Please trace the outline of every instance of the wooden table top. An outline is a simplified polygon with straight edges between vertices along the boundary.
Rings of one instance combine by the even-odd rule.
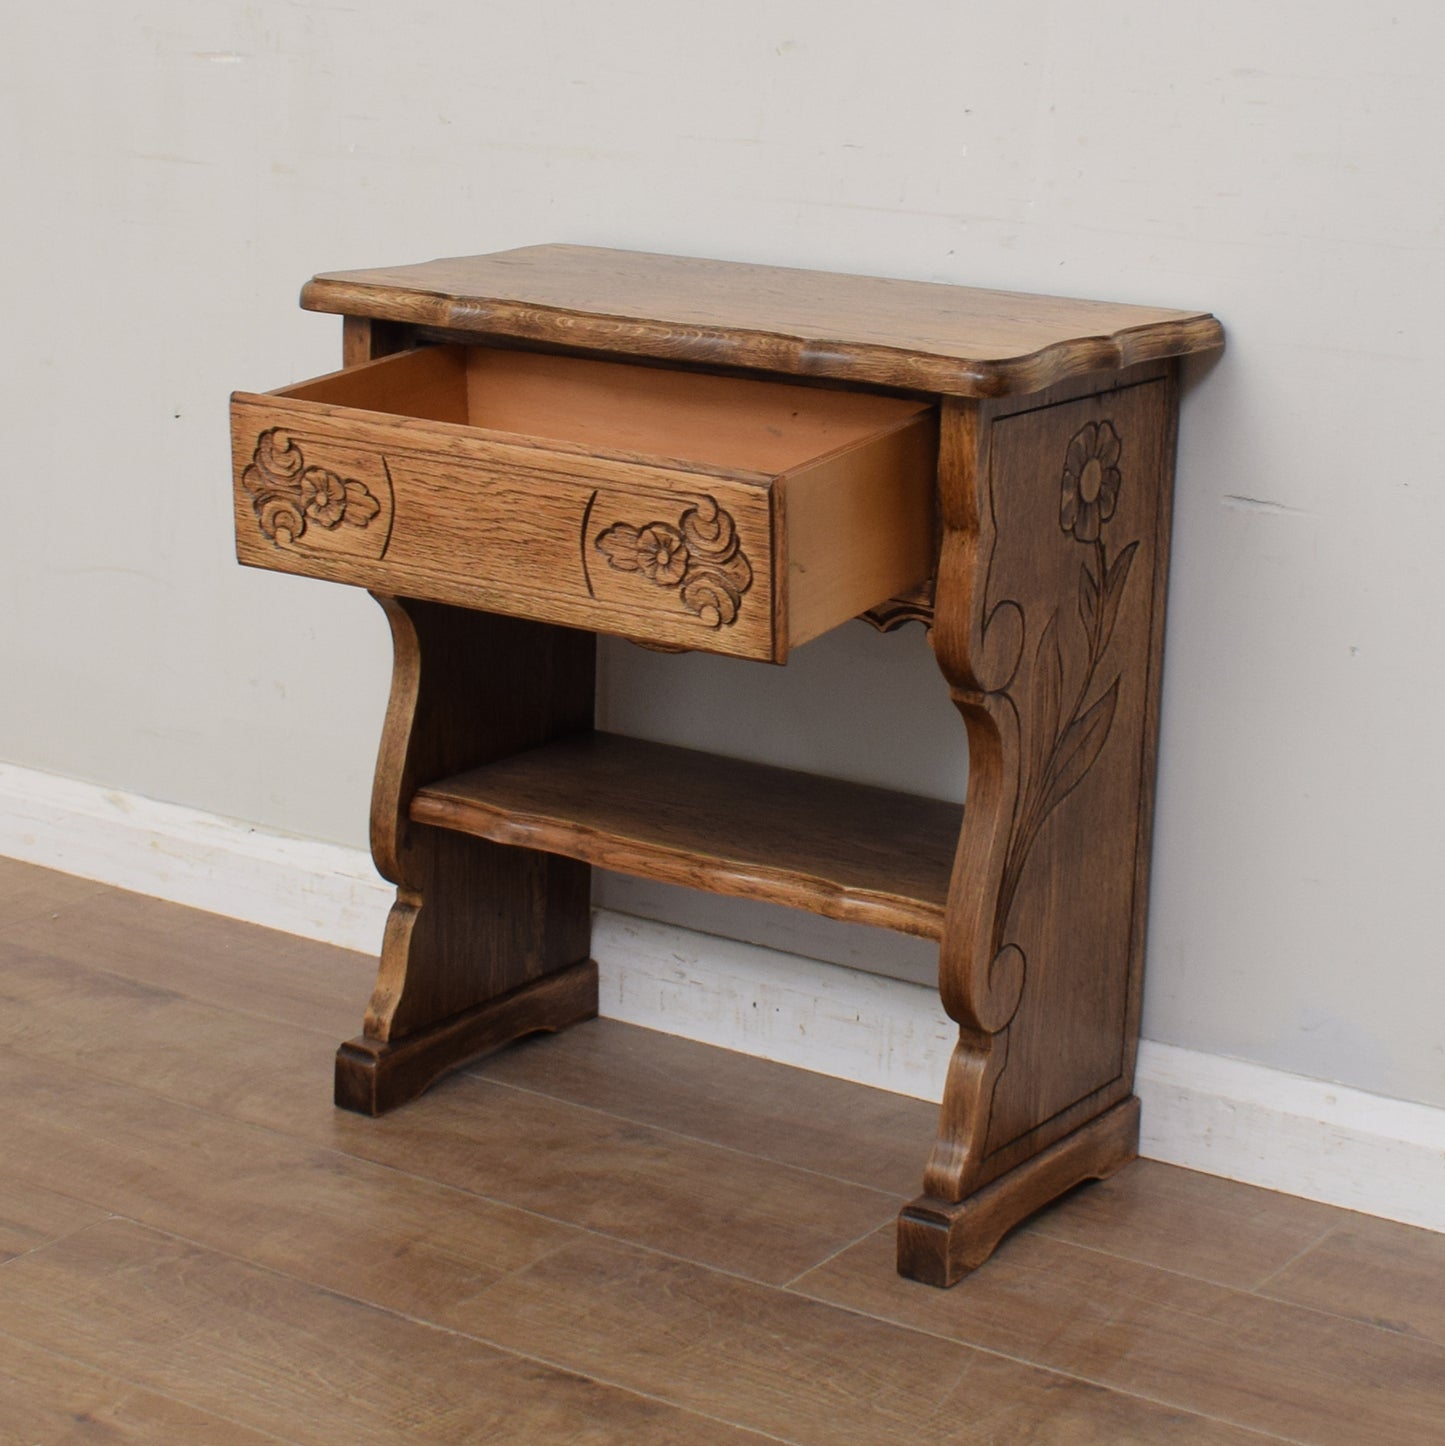
[[[539,245],[480,256],[442,259],[401,267],[320,274],[302,289],[306,309],[636,356],[978,397],[1033,393],[1073,376],[1222,347],[1222,327],[1206,313],[568,245]]]

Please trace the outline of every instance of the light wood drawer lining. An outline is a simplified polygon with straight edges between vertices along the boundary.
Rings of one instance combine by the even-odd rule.
[[[926,577],[931,561],[932,480],[937,437],[932,409],[907,400],[552,356],[444,345],[390,357],[269,394],[235,394],[232,406],[238,551],[242,562],[679,646],[782,661],[787,649]]]

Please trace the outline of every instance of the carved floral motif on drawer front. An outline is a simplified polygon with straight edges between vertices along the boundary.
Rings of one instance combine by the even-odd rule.
[[[636,573],[659,589],[673,590],[683,607],[711,629],[733,624],[754,578],[750,562],[740,546],[734,519],[712,497],[704,495],[681,515],[676,525],[654,520],[638,526],[618,521],[597,534],[592,543],[613,570]]]
[[[289,548],[299,545],[378,558],[385,554],[391,519],[391,480],[384,456],[374,458],[383,475],[371,485],[334,467],[309,461],[296,437],[275,426],[259,434],[251,461],[242,474],[241,483],[250,497],[260,531],[277,546]]]

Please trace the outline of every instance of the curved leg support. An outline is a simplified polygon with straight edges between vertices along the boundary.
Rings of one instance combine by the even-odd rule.
[[[590,634],[412,600],[377,597],[392,625],[395,654],[393,687],[380,749],[372,806],[372,852],[381,873],[397,885],[397,898],[386,925],[378,979],[361,1036],[341,1046],[336,1063],[336,1104],[374,1115],[408,1101],[451,1067],[527,1033],[561,1028],[596,1014],[596,970],[590,962],[589,869],[579,862],[416,824],[408,818],[412,797],[421,785],[592,726],[595,639]]]
[[[939,487],[943,533],[934,608],[934,653],[968,730],[969,786],[940,951],[940,995],[959,1029],[922,1194],[899,1217],[899,1271],[934,1284],[949,1284],[983,1261],[1006,1230],[1080,1180],[1114,1171],[1137,1151],[1137,1102],[1131,1096],[1141,983],[1176,395],[1172,370],[1166,364],[1149,364],[1104,385],[1080,381],[1026,401],[944,402],[940,434]]]

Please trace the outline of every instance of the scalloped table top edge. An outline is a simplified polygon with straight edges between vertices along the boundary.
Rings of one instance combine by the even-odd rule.
[[[310,310],[655,359],[732,367],[977,398],[1031,394],[1073,377],[1222,347],[1224,330],[1208,313],[552,243],[396,267],[319,274],[302,289],[302,306]]]

